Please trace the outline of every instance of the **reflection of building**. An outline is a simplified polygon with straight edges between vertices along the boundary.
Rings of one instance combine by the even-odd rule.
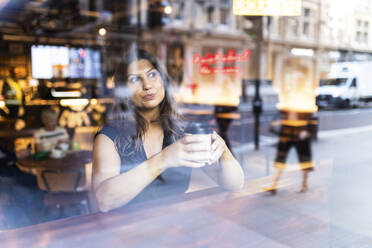
[[[320,71],[322,77],[329,69],[329,62],[340,61],[372,60],[372,44],[369,33],[370,33],[372,21],[371,10],[371,0],[358,0],[354,1],[338,0],[327,0],[322,2],[322,24],[320,32],[322,52],[321,55],[325,63],[321,64]]]
[[[118,61],[131,43],[138,41],[165,63],[171,75],[187,96],[187,101],[196,102],[201,101],[216,102],[222,104],[236,104],[240,93],[241,79],[253,79],[257,78],[255,66],[260,66],[260,78],[272,80],[277,88],[285,85],[300,72],[308,85],[313,86],[325,75],[331,62],[348,59],[369,59],[372,45],[369,35],[371,29],[370,0],[303,0],[302,15],[297,17],[263,17],[263,27],[262,58],[259,64],[255,63],[258,51],[250,22],[244,16],[234,16],[232,12],[232,0],[171,0],[125,0],[99,1],[91,0],[69,1],[38,1],[34,0],[11,4],[0,10],[0,13],[8,18],[0,30],[2,35],[1,50],[3,54],[0,58],[4,61],[4,65],[0,65],[0,77],[7,77],[8,66],[16,66],[22,79],[29,80],[31,76],[36,79],[64,78],[67,74],[73,82],[81,81],[90,93],[86,97],[100,97],[107,96],[114,85],[111,78],[114,68],[114,61]],[[241,54],[248,48],[251,52],[251,59],[227,63],[217,63],[207,69],[226,73],[201,75],[199,65],[192,64],[192,58],[196,54],[203,56],[221,54],[226,56],[233,48],[234,54]],[[38,59],[36,65],[32,64],[32,53],[35,46],[62,47],[69,52],[67,61],[54,63],[47,67],[41,66],[43,60]],[[154,2],[172,7],[172,14],[159,14],[151,17],[157,10],[150,8]],[[33,75],[38,64],[42,73],[49,71],[50,76],[37,77]],[[227,73],[226,67],[242,69],[238,76]],[[107,32],[103,35],[96,32],[104,27]],[[160,22],[149,26],[150,19]],[[64,56],[51,56],[59,59]],[[40,12],[41,6],[46,14]]]
[[[302,15],[297,17],[265,17],[264,20],[265,59],[262,64],[267,66],[265,69],[267,79],[273,80],[274,86],[278,88],[287,83],[287,79],[291,77],[292,72],[300,72],[305,75],[307,83],[315,87],[318,83],[320,78],[325,77],[329,70],[330,64],[337,61],[352,60],[372,60],[372,43],[369,35],[372,21],[371,10],[371,0],[359,0],[355,1],[341,0],[303,0]]]
[[[263,64],[267,64],[266,71],[266,78],[272,80],[275,89],[280,90],[293,87],[297,82],[292,81],[300,76],[302,84],[306,85],[305,88],[313,89],[314,83],[320,79],[317,70],[319,63],[319,58],[318,54],[319,44],[320,12],[320,1],[308,1],[304,0],[302,6],[302,15],[294,17],[268,17],[264,19],[264,37],[266,44],[264,51],[267,56]]]
[[[168,63],[167,67],[170,73],[177,81],[181,81],[181,85],[179,89],[182,97],[178,99],[185,102],[213,104],[221,104],[234,105],[238,104],[241,93],[241,78],[249,78],[250,72],[249,60],[226,63],[215,63],[208,68],[202,73],[199,65],[192,62],[195,55],[208,56],[215,56],[216,54],[227,55],[232,48],[235,54],[242,54],[246,48],[252,48],[252,43],[250,37],[245,34],[242,27],[244,21],[243,17],[233,15],[232,10],[232,0],[220,0],[198,1],[194,0],[186,1],[177,0],[172,2],[173,13],[170,22],[164,26],[161,33],[156,30],[149,30],[143,33],[144,42],[151,41],[150,46],[156,47],[153,50],[163,62]],[[177,62],[177,49],[174,47],[179,47],[183,57],[182,70],[183,76],[180,76],[180,67],[181,63]],[[240,68],[241,72],[237,75],[233,75],[231,71],[226,70],[227,67],[232,68]]]

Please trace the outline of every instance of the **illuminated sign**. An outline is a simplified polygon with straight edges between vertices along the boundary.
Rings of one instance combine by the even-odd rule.
[[[200,65],[199,73],[203,75],[220,74],[218,73],[225,74],[238,74],[242,71],[240,67],[234,67],[234,66],[219,68],[211,68],[210,65],[220,63],[230,63],[240,61],[245,61],[249,59],[250,55],[250,49],[245,49],[242,54],[235,54],[235,50],[231,49],[226,55],[224,55],[218,52],[213,55],[211,53],[207,53],[204,57],[199,54],[194,55],[192,60],[194,65]]]
[[[201,66],[199,70],[199,73],[203,75],[221,74],[237,74],[241,73],[241,68],[237,67],[232,67],[216,68],[212,68],[208,65],[205,64]]]
[[[242,54],[235,54],[235,50],[231,49],[227,54],[228,55],[224,55],[222,54],[217,52],[215,55],[211,55],[211,53],[208,53],[204,58],[199,54],[194,55],[193,59],[193,63],[196,64],[214,64],[220,62],[228,63],[229,62],[242,61],[247,60],[250,56],[250,51],[249,49],[245,49]]]
[[[302,0],[233,0],[233,11],[234,15],[260,16],[300,16],[301,14]]]

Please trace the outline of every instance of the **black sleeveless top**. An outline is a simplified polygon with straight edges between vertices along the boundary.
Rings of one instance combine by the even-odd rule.
[[[191,176],[191,168],[185,167],[178,167],[174,168],[170,168],[164,171],[161,175],[162,180],[155,180],[150,184],[138,195],[129,203],[141,202],[144,201],[172,195],[184,193],[188,189]],[[121,164],[120,173],[124,173],[132,169],[147,160],[147,158],[142,141],[141,139],[140,143],[140,147],[137,151],[133,152],[135,146],[134,142],[127,147],[123,154],[130,154],[125,156],[120,153]],[[117,130],[115,127],[107,125],[102,128],[97,134],[102,134],[110,138],[115,144],[115,139],[121,130]],[[164,131],[164,135],[162,149],[172,144],[173,142],[171,136],[168,132]]]

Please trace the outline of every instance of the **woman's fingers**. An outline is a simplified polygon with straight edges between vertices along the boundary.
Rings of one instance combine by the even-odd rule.
[[[226,146],[225,142],[218,134],[214,132],[215,138],[215,139],[212,144],[212,148],[211,163],[213,163],[219,160],[219,159],[222,155],[226,148]]]
[[[208,162],[210,160],[212,153],[211,151],[202,151],[198,152],[189,152],[185,153],[182,159],[189,161],[202,162]]]
[[[207,151],[211,151],[211,145],[204,142],[205,143],[193,143],[185,145],[185,151],[188,152],[196,152]]]
[[[196,135],[186,135],[182,138],[182,142],[185,144],[198,143],[202,143],[206,142],[207,137],[208,139],[207,135],[201,135],[203,134],[199,135],[200,134]]]
[[[222,146],[223,147],[225,146],[225,142],[221,137],[216,134],[217,135],[216,139],[212,141],[212,151],[214,151],[218,149],[218,148]]]
[[[221,146],[219,146],[216,150],[212,151],[211,159],[211,163],[213,163],[219,160],[219,159],[222,155],[224,151],[224,148]]]
[[[212,137],[212,142],[216,140],[218,138],[218,134],[214,131],[213,130]]]

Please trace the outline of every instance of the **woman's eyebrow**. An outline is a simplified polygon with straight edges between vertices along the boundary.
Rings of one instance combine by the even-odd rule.
[[[145,73],[149,73],[151,71],[156,69],[153,67],[152,67],[145,72]],[[128,73],[128,77],[131,76],[137,76],[140,74]]]
[[[145,73],[147,73],[155,69],[156,68],[152,67]]]

